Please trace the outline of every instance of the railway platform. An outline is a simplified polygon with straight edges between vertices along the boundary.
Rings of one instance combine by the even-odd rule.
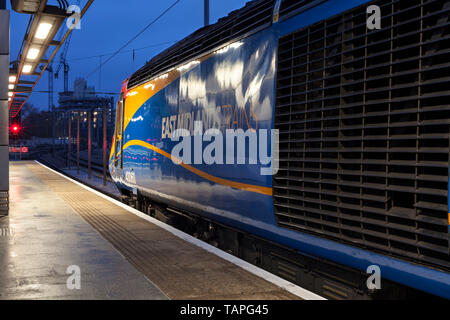
[[[206,244],[98,192],[80,184],[36,162],[23,161],[10,163],[11,204],[9,216],[0,218],[0,299],[286,299],[319,298],[313,294]],[[79,288],[73,286],[78,282]]]

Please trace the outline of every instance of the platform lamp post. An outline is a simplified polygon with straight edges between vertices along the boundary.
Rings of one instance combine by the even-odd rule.
[[[91,130],[92,124],[92,118],[91,113],[92,115],[92,110],[89,110],[88,113],[88,179],[91,179],[91,156],[92,138],[92,128]]]
[[[102,116],[103,124],[103,185],[106,186],[106,175],[107,157],[107,153],[106,155],[107,149],[106,151],[107,143],[107,136],[106,138],[107,132],[107,105],[105,102],[103,109],[103,118]]]
[[[68,119],[68,145],[67,160],[67,164],[69,171],[70,169],[70,165],[71,147],[72,141],[71,126],[72,114],[73,113],[69,112]]]
[[[55,148],[56,130],[56,121],[55,108],[53,104],[52,103],[51,110],[52,128],[52,158],[55,158]]]
[[[78,112],[77,123],[77,175],[79,175],[80,167],[79,162],[80,164],[80,112]]]

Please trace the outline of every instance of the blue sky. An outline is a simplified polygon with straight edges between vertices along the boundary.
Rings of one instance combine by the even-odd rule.
[[[135,35],[175,1],[137,0],[95,0],[83,19],[80,30],[74,30],[67,57],[70,66],[69,79],[69,90],[73,89],[73,81],[78,77],[85,77],[98,67],[100,63],[99,55],[103,55],[103,61]],[[88,78],[88,83],[98,90],[101,82],[101,92],[119,92],[122,81],[143,65],[149,59],[169,46],[168,42],[179,40],[203,26],[203,0],[181,0],[176,6],[138,38],[127,47],[124,51],[136,49],[134,62],[132,52],[125,52],[118,55],[102,68],[101,79],[98,72]],[[16,59],[30,15],[21,14],[11,11],[11,60]],[[246,0],[210,0],[210,16],[211,24],[231,11],[245,6]],[[48,106],[48,95],[37,91],[48,91],[48,76],[46,72],[36,87],[29,100],[34,106],[46,110]],[[59,79],[54,80],[55,91],[63,91],[63,75],[61,70]],[[69,4],[76,4],[78,0],[69,0]],[[55,58],[54,63],[59,62],[59,52]],[[81,0],[81,8],[87,1]]]

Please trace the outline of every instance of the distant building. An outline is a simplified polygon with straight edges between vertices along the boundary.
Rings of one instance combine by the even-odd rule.
[[[77,99],[82,99],[86,97],[95,97],[95,88],[92,86],[88,87],[87,85],[87,81],[83,78],[79,78],[74,81],[74,87],[73,96]]]
[[[73,121],[72,130],[72,134],[76,134],[76,123],[78,116],[80,116],[81,130],[86,131],[87,129],[88,113],[91,112],[92,116],[92,135],[93,143],[100,145],[102,136],[103,110],[106,105],[107,111],[107,123],[108,141],[112,135],[114,120],[114,98],[97,95],[93,86],[88,86],[86,79],[79,78],[74,81],[74,91],[60,92],[58,101],[59,105],[56,109],[57,117],[57,124],[56,139],[67,139],[68,129],[67,131],[69,115]],[[84,131],[82,136],[86,135]]]

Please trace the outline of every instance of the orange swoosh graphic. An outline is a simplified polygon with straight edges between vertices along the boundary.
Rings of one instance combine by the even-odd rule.
[[[199,176],[203,178],[218,184],[228,186],[237,189],[253,192],[265,195],[272,196],[272,188],[254,185],[237,182],[230,180],[217,177],[195,168],[190,165],[184,163],[180,160],[174,157],[170,154],[163,150],[146,142],[139,140],[131,140],[124,145],[124,150],[131,146],[138,145],[147,148],[160,154],[170,159],[174,158],[182,167]]]

